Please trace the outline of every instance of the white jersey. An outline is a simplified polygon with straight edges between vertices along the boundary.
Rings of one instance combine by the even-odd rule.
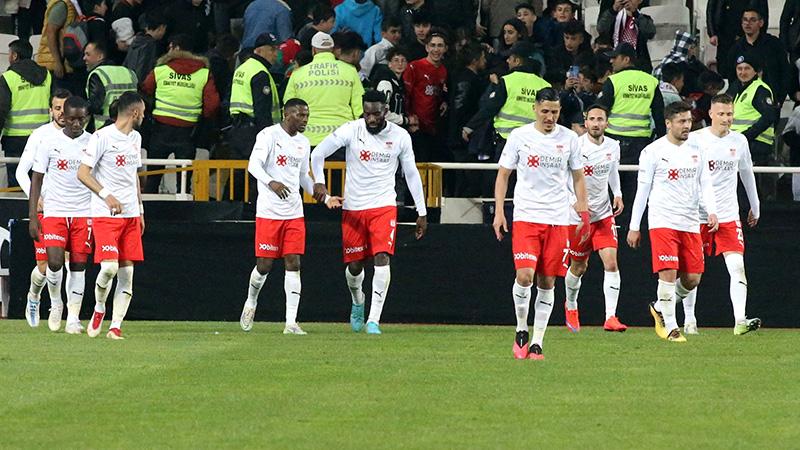
[[[43,188],[49,193],[43,200],[43,213],[45,217],[92,217],[91,204],[92,191],[77,179],[77,174],[84,152],[87,147],[91,134],[86,132],[73,140],[61,131],[53,133],[42,139],[34,156],[33,171],[44,174]]]
[[[605,219],[614,214],[608,193],[608,188],[611,187],[613,195],[618,198],[622,196],[620,185],[618,168],[620,159],[620,146],[617,140],[605,137],[600,145],[594,144],[586,133],[578,138],[578,144],[580,149],[583,166],[584,177],[586,186],[590,219],[592,223]],[[580,218],[574,208],[570,208],[570,224],[580,224]],[[573,204],[576,200],[571,182],[567,182],[571,194],[569,203]]]
[[[758,218],[760,207],[756,192],[752,160],[747,139],[739,132],[731,131],[723,137],[718,137],[712,133],[709,126],[693,133],[697,139],[708,166],[715,195],[718,219],[720,223],[739,221],[739,206],[737,192],[738,178],[741,171],[742,181],[746,188],[754,215]],[[700,207],[700,219],[707,219],[707,214],[702,197]]]
[[[577,134],[559,124],[551,133],[543,134],[532,123],[516,128],[510,133],[499,160],[500,167],[517,171],[517,181],[514,192],[514,209],[513,220],[540,224],[561,225],[569,225],[570,206],[568,186],[571,170],[583,170]]]
[[[694,136],[690,135],[689,139],[680,145],[672,144],[665,135],[648,145],[641,153],[638,178],[641,189],[643,183],[649,183],[648,223],[650,229],[664,228],[693,233],[699,233],[699,198],[703,194],[711,206],[710,210],[715,211],[716,207],[710,182],[708,167],[703,158],[703,152]],[[635,208],[631,223],[631,230],[638,230],[641,216],[637,218]]]
[[[303,202],[300,192],[301,185],[308,193],[313,192],[313,185],[308,174],[309,168],[310,145],[308,139],[300,133],[290,136],[279,123],[266,128],[258,133],[248,166],[248,170],[258,180],[257,217],[270,219],[285,220],[303,217]],[[268,186],[270,181],[276,181],[285,185],[291,191],[286,199],[282,199]]]
[[[29,175],[30,170],[33,168],[34,161],[39,145],[43,139],[46,140],[51,136],[62,131],[55,122],[52,121],[36,128],[28,138],[15,173],[19,185],[27,197],[30,197],[30,189],[31,181]],[[43,185],[40,195],[43,200],[46,188]]]
[[[126,218],[139,217],[138,180],[137,168],[141,167],[141,135],[135,130],[126,135],[113,124],[99,130],[92,135],[83,156],[81,163],[93,168],[93,174],[97,181],[115,197],[122,205],[123,210],[121,214],[117,214],[113,217]],[[106,201],[93,193],[91,203],[93,217],[112,217]]]
[[[395,175],[401,164],[419,216],[423,216],[427,214],[421,182],[415,161],[410,136],[406,130],[391,122],[386,122],[385,128],[376,134],[371,134],[367,129],[363,118],[342,125],[327,137],[317,146],[312,154],[312,169],[316,183],[324,183],[323,159],[342,147],[346,147],[346,173],[343,210],[364,210],[396,205]]]

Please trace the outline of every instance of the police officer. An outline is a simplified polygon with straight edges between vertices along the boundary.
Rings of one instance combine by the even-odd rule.
[[[137,91],[138,81],[134,72],[124,66],[116,65],[112,61],[107,59],[107,50],[104,43],[98,41],[87,44],[84,50],[84,61],[90,72],[87,81],[86,90],[89,107],[89,112],[93,115],[93,119],[89,127],[94,130],[100,129],[109,119],[109,107],[124,91]]]
[[[655,134],[659,137],[666,133],[666,126],[664,118],[664,104],[658,80],[650,74],[637,69],[635,65],[637,53],[633,46],[626,42],[620,42],[614,50],[605,54],[610,59],[614,73],[606,80],[596,102],[606,107],[610,111],[606,135],[620,142],[621,164],[638,164],[639,154],[653,139],[652,123],[655,128]],[[634,198],[637,174],[632,172],[621,172],[621,179],[623,197]],[[627,223],[627,220],[619,219],[618,222]]]
[[[742,133],[748,140],[754,166],[762,166],[771,165],[774,161],[774,125],[779,115],[774,101],[772,89],[759,76],[759,72],[762,68],[762,60],[755,53],[749,52],[737,57],[736,62],[736,74],[738,82],[733,83],[731,88],[734,94],[734,119],[731,129]],[[764,174],[757,174],[759,190],[766,198],[774,194],[774,177]]]
[[[0,76],[0,129],[2,129],[2,147],[7,157],[20,157],[33,130],[50,121],[49,110],[51,90],[51,76],[48,71],[31,60],[33,47],[26,41],[16,40],[9,44],[9,69]],[[7,164],[8,182],[9,187],[19,186],[15,175],[17,164]]]
[[[196,154],[194,142],[194,132],[201,118],[208,120],[213,119],[219,107],[220,99],[208,67],[207,59],[191,53],[192,46],[191,37],[184,34],[176,34],[171,37],[169,44],[169,51],[157,61],[156,67],[149,73],[142,86],[142,90],[146,95],[154,97],[154,107],[152,115],[154,120],[148,154],[148,158],[166,158],[173,152],[176,159],[194,159]],[[145,188],[145,193],[157,193],[162,175],[148,176]],[[154,166],[150,169],[157,170],[163,167]]]
[[[467,141],[475,129],[492,119],[495,131],[495,153],[493,157],[497,160],[509,134],[513,129],[537,120],[534,108],[536,93],[546,87],[551,87],[550,83],[538,76],[533,58],[535,48],[530,42],[518,42],[511,47],[507,62],[511,72],[500,79],[489,94],[488,99],[479,110],[462,129],[462,137]]]
[[[362,98],[364,91],[360,78],[355,67],[342,61],[337,61],[333,53],[334,42],[331,36],[322,32],[316,32],[311,42],[313,57],[312,62],[295,70],[288,81],[284,98],[299,98],[307,102],[312,113],[304,134],[309,140],[311,145],[315,146],[342,124],[360,117],[363,111]]]

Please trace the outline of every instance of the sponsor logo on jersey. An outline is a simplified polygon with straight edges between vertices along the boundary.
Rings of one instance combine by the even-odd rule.
[[[525,252],[517,252],[519,253],[514,253],[514,260],[524,260],[537,261],[537,257],[535,255]]]
[[[266,251],[279,251],[279,247],[268,243],[259,243],[259,250]]]
[[[115,163],[116,167],[125,167],[131,165],[138,168],[140,158],[139,155],[129,154],[119,154],[115,156]]]
[[[676,181],[682,179],[692,178],[696,177],[697,172],[697,168],[691,167],[693,168],[685,168],[669,169],[667,176],[668,180],[672,181]]]
[[[81,161],[77,159],[59,159],[55,161],[55,169],[61,171],[77,171],[81,163]]]
[[[101,246],[101,252],[106,252],[119,253],[118,249],[116,246],[112,245],[105,245]]]
[[[46,249],[44,248],[36,248],[36,254],[46,254]]]
[[[658,257],[659,261],[664,262],[678,262],[679,260],[680,259],[676,256],[672,255],[659,255]]]
[[[594,172],[594,167],[592,166],[584,166],[584,176],[593,176]]]
[[[391,158],[391,154],[389,153],[375,151],[365,150],[361,150],[359,155],[359,159],[364,162],[375,162],[382,163],[389,162]]]
[[[302,158],[297,157],[289,155],[277,155],[276,160],[276,165],[283,167],[288,165],[290,167],[299,167],[302,161]]]
[[[555,155],[529,155],[527,158],[527,166],[535,168],[539,167],[546,168],[560,168],[562,164],[563,159],[563,155],[553,156]]]
[[[366,246],[357,246],[353,247],[346,247],[345,250],[345,254],[350,254],[362,252],[366,250]]]
[[[734,171],[738,169],[738,162],[731,160],[708,160],[708,166],[710,171]]]
[[[66,242],[66,238],[60,235],[51,233],[48,233],[43,235],[44,240],[49,241],[57,241]]]
[[[569,252],[570,255],[574,257],[582,258],[588,255],[590,253],[588,252],[577,252],[570,249]]]

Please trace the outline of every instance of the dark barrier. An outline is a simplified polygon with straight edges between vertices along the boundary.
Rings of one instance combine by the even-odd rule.
[[[397,255],[392,261],[392,281],[384,313],[385,322],[515,324],[510,291],[514,275],[509,238],[497,243],[490,227],[483,225],[431,225],[425,240],[415,242],[411,225],[399,227]],[[136,269],[134,296],[129,313],[130,319],[187,320],[238,320],[246,294],[249,274],[254,264],[252,222],[171,223],[150,222],[144,237],[146,261]],[[746,234],[748,248],[746,260],[750,291],[748,314],[762,318],[768,327],[800,327],[800,310],[794,306],[794,270],[800,260],[796,245],[800,221],[778,221],[773,223]],[[299,315],[300,321],[348,321],[350,300],[341,263],[341,232],[337,223],[308,223],[307,228],[307,252],[302,261],[303,293]],[[646,305],[655,295],[656,281],[650,270],[649,250],[646,242],[644,250],[634,251],[624,245],[620,252],[622,283],[619,311],[621,319],[632,325],[651,325]],[[728,297],[728,275],[721,257],[709,262],[700,290],[697,310],[701,326],[732,326],[732,311]],[[15,222],[12,227],[12,317],[21,319],[33,261],[31,243],[27,235],[26,222]],[[586,324],[601,324],[603,320],[602,267],[594,255],[581,292],[581,319]],[[267,282],[261,296],[257,320],[283,320],[284,303],[282,266],[278,264]],[[557,286],[557,304],[550,323],[563,324],[563,282]],[[93,304],[94,269],[87,277],[88,285],[82,318],[88,317]],[[796,211],[786,211],[786,217],[797,217]],[[365,285],[369,291],[371,279],[369,270]]]

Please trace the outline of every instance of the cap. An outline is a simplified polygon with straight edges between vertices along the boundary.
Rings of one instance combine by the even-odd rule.
[[[609,58],[614,58],[620,55],[628,56],[632,59],[636,59],[637,55],[636,49],[630,44],[626,42],[620,42],[613,51],[607,52],[603,55]]]
[[[322,32],[317,32],[313,37],[311,41],[311,47],[319,49],[332,49],[334,46],[334,41],[330,35],[326,33]]]
[[[522,58],[532,58],[534,53],[536,49],[532,43],[524,41],[520,41],[514,44],[513,44],[509,51],[509,55],[513,55]]]
[[[262,33],[257,37],[255,41],[254,48],[265,46],[278,46],[280,43],[276,37],[271,33]]]
[[[757,73],[761,69],[762,65],[761,58],[751,52],[747,52],[741,55],[736,58],[736,65],[742,64],[744,63],[749,64]]]
[[[115,32],[116,40],[125,42],[129,45],[131,44],[134,38],[134,34],[133,23],[131,19],[126,17],[115,20],[112,24],[112,30]]]

